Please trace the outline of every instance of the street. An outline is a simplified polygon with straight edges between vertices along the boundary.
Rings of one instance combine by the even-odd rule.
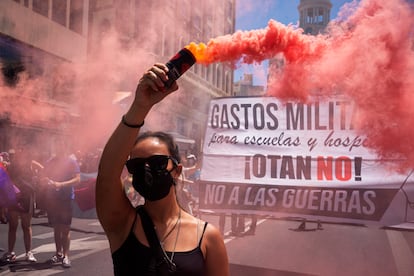
[[[286,276],[303,275],[346,275],[405,276],[414,275],[414,231],[374,228],[355,225],[348,225],[308,222],[302,225],[300,221],[288,220],[279,220],[267,218],[259,218],[255,235],[248,235],[235,237],[227,235],[230,230],[230,218],[227,217],[225,227],[225,241],[229,256],[231,276],[256,276],[281,275]],[[18,238],[15,249],[18,259],[14,264],[0,264],[0,275],[94,275],[107,276],[112,275],[112,262],[106,238],[99,222],[95,219],[73,218],[71,237],[71,254],[72,268],[66,269],[59,265],[50,265],[46,262],[55,252],[52,229],[47,225],[46,218],[33,218],[33,251],[38,262],[31,264],[23,261],[24,253],[24,248],[21,228],[18,229]],[[4,251],[7,247],[7,224],[0,224],[0,246]],[[211,214],[203,214],[201,218],[218,226],[218,216]],[[250,221],[246,220],[246,229]]]
[[[32,249],[38,262],[33,264],[23,261],[24,255],[24,247],[21,228],[19,226],[15,251],[17,255],[17,260],[14,264],[8,265],[4,265],[0,267],[0,275],[55,275],[60,273],[66,275],[112,275],[111,259],[106,238],[102,229],[99,223],[96,219],[84,219],[74,218],[71,230],[71,255],[72,267],[68,269],[64,269],[61,265],[49,265],[47,261],[54,255],[55,251],[52,228],[48,226],[46,218],[33,218],[32,223],[33,238],[32,239],[33,244]],[[0,230],[1,248],[7,249],[7,224],[0,224]]]

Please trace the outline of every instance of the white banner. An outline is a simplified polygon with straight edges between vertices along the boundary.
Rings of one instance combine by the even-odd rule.
[[[354,130],[357,113],[352,103],[346,99],[338,98],[321,102],[315,101],[304,104],[295,102],[281,102],[272,97],[233,97],[215,99],[211,101],[203,149],[203,160],[201,174],[201,190],[200,207],[232,212],[301,215],[332,220],[344,220],[349,222],[372,221],[390,224],[414,220],[414,212],[409,204],[414,197],[413,180],[409,178],[411,172],[399,172],[390,168],[398,167],[398,160],[379,160],[374,151],[367,146],[368,142],[364,134]]]

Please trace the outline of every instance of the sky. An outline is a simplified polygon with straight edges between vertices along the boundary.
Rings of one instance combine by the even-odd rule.
[[[236,7],[236,31],[239,30],[245,31],[257,29],[262,29],[266,27],[269,20],[273,19],[286,25],[291,24],[298,25],[299,15],[297,8],[301,0],[237,0]],[[253,79],[254,85],[263,85],[266,83],[267,69],[267,61],[254,66],[243,65],[235,71],[234,81],[240,80],[244,73],[253,73],[254,75]],[[331,20],[336,18],[339,10],[346,3],[352,2],[352,0],[331,0],[332,5],[331,14]]]

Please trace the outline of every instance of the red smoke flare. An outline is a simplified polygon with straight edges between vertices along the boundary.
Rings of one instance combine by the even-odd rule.
[[[243,32],[239,31],[231,35],[223,36],[210,40],[206,45],[193,43],[187,46],[196,56],[198,63],[208,64],[214,62],[231,62],[256,63],[282,54],[286,61],[282,71],[269,68],[268,94],[285,100],[290,99],[305,101],[312,95],[330,96],[336,93],[344,94],[352,99],[358,109],[358,129],[366,134],[372,147],[382,158],[402,158],[407,160],[406,167],[414,167],[414,64],[413,37],[414,15],[413,9],[403,0],[363,0],[347,19],[341,22],[335,21],[331,22],[325,35],[311,36],[303,34],[302,30],[287,26],[271,20],[265,29]],[[343,8],[342,13],[350,12]]]
[[[326,45],[325,41],[313,36],[306,36],[302,34],[302,30],[293,28],[293,26],[286,26],[274,20],[269,20],[268,28],[250,31],[238,31],[232,35],[228,35],[215,38],[209,41],[207,45],[200,43],[201,44],[190,43],[187,47],[196,57],[198,63],[207,64],[215,62],[232,62],[241,60],[241,62],[250,64],[256,62],[262,62],[263,60],[272,58],[279,53],[284,53],[286,59],[292,62],[296,62],[316,57]]]

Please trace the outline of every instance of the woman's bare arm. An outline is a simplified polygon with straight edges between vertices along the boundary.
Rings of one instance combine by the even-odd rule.
[[[205,236],[206,240],[205,242],[206,258],[207,276],[230,276],[228,258],[226,248],[222,237],[218,229],[213,226],[209,224],[206,230]]]
[[[135,211],[125,194],[121,180],[121,176],[123,168],[138,135],[140,128],[133,128],[129,127],[123,123],[119,123],[104,148],[101,158],[99,166],[96,187],[96,206],[98,218],[104,229],[107,235],[111,245],[119,243],[113,239],[122,239],[128,232],[135,215]],[[163,64],[154,64],[143,76],[140,80],[137,87],[134,100],[130,108],[123,119],[129,124],[138,124],[142,123],[153,105],[159,102],[169,94],[178,89],[176,82],[168,89],[164,89],[164,83],[167,79],[168,68]]]

